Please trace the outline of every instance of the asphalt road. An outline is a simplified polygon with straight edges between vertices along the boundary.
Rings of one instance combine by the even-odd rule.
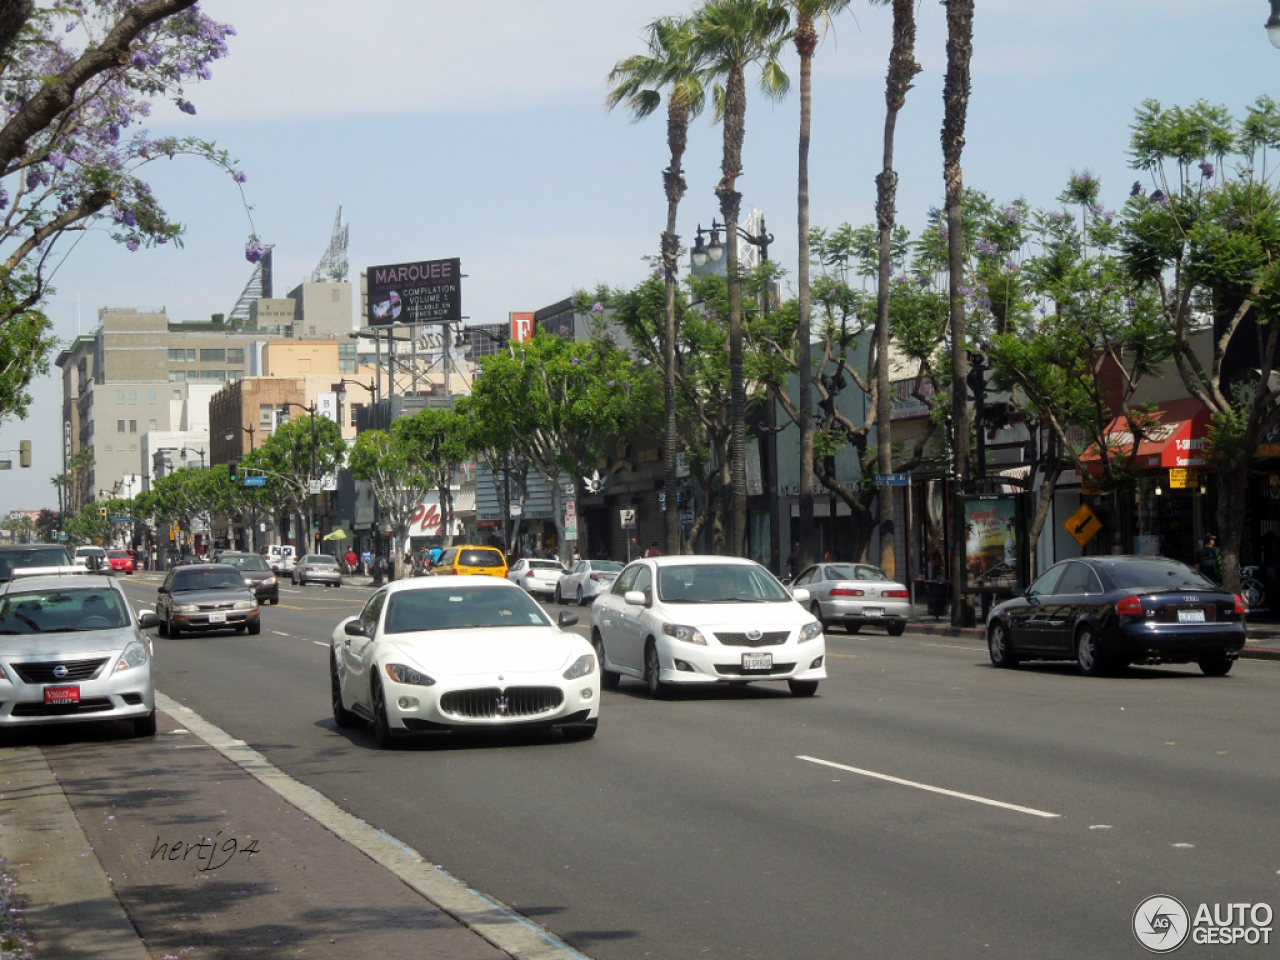
[[[1274,828],[1280,792],[1280,663],[1242,660],[1227,678],[1204,678],[1197,667],[1137,668],[1115,678],[1083,679],[1067,663],[993,670],[980,646],[940,638],[828,635],[829,676],[813,699],[791,698],[784,685],[710,690],[670,702],[651,702],[634,680],[605,695],[599,736],[587,743],[565,743],[556,735],[435,741],[392,752],[379,752],[369,730],[338,731],[329,718],[327,640],[337,620],[356,611],[368,590],[283,587],[281,605],[264,609],[262,635],[157,639],[158,688],[257,749],[280,768],[600,960],[631,958],[1060,957],[1147,957],[1131,931],[1134,911],[1146,897],[1167,893],[1189,905],[1266,902],[1280,910],[1280,832]],[[1274,953],[1272,946],[1185,944],[1178,956],[1233,957]],[[131,597],[151,601],[155,586],[136,578],[125,582]]]

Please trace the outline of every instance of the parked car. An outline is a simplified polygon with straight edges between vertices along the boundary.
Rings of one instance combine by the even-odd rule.
[[[156,732],[155,696],[151,640],[141,629],[158,624],[160,619],[150,612],[135,616],[121,588],[110,578],[99,576],[33,576],[14,579],[0,587],[0,728],[90,721],[132,720],[135,735],[148,737]]]
[[[291,575],[292,584],[304,586],[308,583],[322,583],[328,587],[341,587],[343,582],[341,569],[336,558],[328,555],[320,554],[309,554],[304,556],[294,565]]]
[[[363,720],[373,722],[377,744],[388,748],[401,735],[447,730],[555,727],[574,740],[595,736],[600,706],[600,673],[595,652],[581,635],[561,629],[577,622],[576,614],[561,612],[558,625],[524,592],[507,581],[485,577],[435,576],[397,581],[376,591],[357,616],[341,621],[332,635],[330,681],[333,717],[338,727],[350,727]]]
[[[92,572],[107,571],[111,570],[105,549],[99,546],[84,545],[76,547],[72,560],[74,565],[81,566]]]
[[[507,565],[505,556],[502,551],[494,547],[465,544],[446,548],[429,572],[432,576],[451,575],[478,575],[505,578],[507,573]]]
[[[279,605],[279,579],[267,563],[260,555],[247,553],[223,552],[220,561],[239,570],[247,587],[253,591],[258,602]]]
[[[892,580],[877,567],[869,564],[841,563],[823,563],[806,568],[790,585],[807,590],[810,596],[810,612],[827,627],[839,623],[850,633],[856,633],[864,626],[884,627],[891,636],[901,636],[914,612],[906,585]]]
[[[821,622],[808,613],[808,591],[797,587],[792,595],[762,565],[746,559],[709,556],[672,556],[640,559],[625,567],[608,592],[597,597],[592,609],[592,641],[602,665],[602,683],[607,690],[616,687],[622,674],[644,680],[652,697],[665,696],[675,686],[785,680],[795,696],[812,696],[825,676],[825,640]]]
[[[987,633],[990,658],[996,667],[1013,667],[1023,660],[1075,660],[1082,674],[1095,675],[1130,664],[1183,663],[1195,661],[1207,676],[1227,675],[1245,643],[1246,604],[1240,596],[1225,591],[1193,569],[1170,559],[1144,556],[1103,556],[1068,560],[1050,567],[1019,596],[996,606],[989,615]]]
[[[13,576],[15,570],[29,573],[44,572],[53,573],[56,569],[73,565],[66,548],[57,544],[22,544],[20,545],[0,545],[0,582],[7,581]]]
[[[554,595],[555,603],[564,603],[568,597],[574,599],[579,606],[583,606],[608,590],[623,568],[623,564],[617,561],[599,560],[580,560],[572,565],[568,573],[558,581]]]
[[[508,570],[507,578],[531,594],[539,594],[551,598],[554,594],[561,577],[566,573],[565,567],[558,560],[531,558],[517,560]]]
[[[270,544],[261,546],[259,552],[274,571],[278,574],[290,572],[295,564],[297,556],[295,546],[288,544]]]
[[[258,603],[237,568],[222,564],[178,565],[169,571],[158,593],[156,612],[161,618],[160,635],[176,638],[185,632],[205,632],[215,630],[233,630],[238,633],[260,634],[261,626]]]
[[[126,550],[111,550],[106,553],[111,572],[122,572],[130,575],[134,573],[135,567],[134,559],[130,552]]]

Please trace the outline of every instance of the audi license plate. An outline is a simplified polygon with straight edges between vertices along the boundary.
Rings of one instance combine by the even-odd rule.
[[[1178,623],[1196,623],[1205,622],[1205,611],[1202,609],[1179,609],[1177,613]]]
[[[768,671],[772,669],[772,653],[744,653],[742,656],[742,668],[744,671]]]
[[[68,686],[45,686],[44,691],[44,704],[49,705],[67,705],[80,703],[80,693],[78,685]]]
[[[225,623],[227,619],[225,612],[213,612],[209,614],[208,619],[210,623]]]

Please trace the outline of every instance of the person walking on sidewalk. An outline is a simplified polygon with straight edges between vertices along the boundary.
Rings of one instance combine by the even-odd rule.
[[[1220,554],[1216,544],[1216,537],[1211,534],[1206,534],[1203,540],[1203,546],[1196,554],[1196,567],[1201,574],[1216,583],[1220,581]]]

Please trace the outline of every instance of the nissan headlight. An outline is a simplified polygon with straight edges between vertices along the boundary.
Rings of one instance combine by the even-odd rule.
[[[698,645],[707,645],[704,637],[696,627],[674,624],[664,624],[662,628],[665,635],[670,636],[678,640]]]
[[[115,668],[116,672],[142,666],[147,662],[148,656],[146,649],[142,644],[136,641],[131,641],[120,656]]]
[[[799,636],[799,642],[802,643],[814,639],[823,635],[823,627],[820,621],[814,621],[802,627]]]
[[[564,679],[568,680],[572,680],[592,674],[595,669],[596,660],[594,655],[590,654],[584,654],[577,659],[563,674]]]
[[[433,678],[412,667],[403,664],[394,663],[384,665],[384,669],[389,677],[397,683],[412,685],[431,686],[436,682]]]

